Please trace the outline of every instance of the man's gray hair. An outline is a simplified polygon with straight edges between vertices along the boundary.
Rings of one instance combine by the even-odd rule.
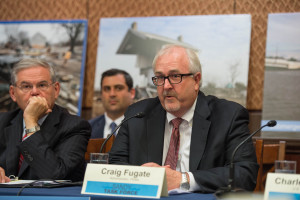
[[[18,72],[24,69],[26,69],[34,67],[43,67],[49,70],[51,78],[51,79],[53,83],[57,81],[56,74],[53,66],[48,62],[46,60],[33,58],[27,58],[21,60],[15,64],[11,72],[11,85],[15,85],[17,81],[17,76]]]
[[[154,58],[152,65],[153,71],[154,71],[156,64],[158,58],[163,55],[170,53],[170,51],[174,48],[183,48],[185,51],[187,55],[189,63],[189,71],[194,74],[198,72],[200,72],[201,74],[201,79],[199,83],[200,88],[202,84],[202,69],[197,53],[193,49],[189,48],[176,44],[166,44],[168,45],[164,45],[158,52]]]

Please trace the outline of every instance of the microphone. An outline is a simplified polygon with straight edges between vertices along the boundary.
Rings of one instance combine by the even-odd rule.
[[[124,123],[129,120],[133,118],[142,118],[146,115],[145,114],[144,112],[140,112],[130,117],[123,119],[121,123],[114,129],[110,135],[109,134],[107,138],[106,138],[101,146],[100,151],[101,154],[102,152],[104,147],[107,142],[114,134],[121,126]]]
[[[264,127],[269,126],[267,127],[272,127],[276,126],[277,122],[274,120],[270,120],[270,121],[266,123],[266,124],[262,126],[257,130],[251,134],[237,146],[234,150],[232,154],[230,163],[229,174],[228,186],[224,188],[225,187],[220,188],[215,194],[219,197],[223,195],[225,193],[231,192],[235,189],[234,174],[234,162],[233,164],[235,154],[240,147],[248,140],[258,132],[264,128]]]

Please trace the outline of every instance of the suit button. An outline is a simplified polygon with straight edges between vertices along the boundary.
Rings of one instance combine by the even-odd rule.
[[[30,154],[26,154],[26,156],[29,161],[33,161],[33,158]]]
[[[33,161],[33,157],[29,155],[28,157],[29,161]]]

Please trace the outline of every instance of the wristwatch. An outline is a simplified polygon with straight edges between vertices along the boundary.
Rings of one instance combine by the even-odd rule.
[[[188,191],[190,189],[190,185],[187,177],[187,173],[182,173],[182,179],[180,185],[180,189],[183,190]]]
[[[38,131],[40,130],[40,126],[34,126],[34,127],[27,129],[25,129],[25,134],[26,134]]]

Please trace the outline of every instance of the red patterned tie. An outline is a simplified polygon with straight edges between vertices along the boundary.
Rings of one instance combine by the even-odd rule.
[[[173,125],[173,127],[172,134],[168,151],[167,156],[165,161],[165,165],[170,165],[170,167],[174,170],[176,170],[177,163],[178,157],[178,153],[180,145],[180,138],[179,127],[183,119],[179,118],[176,118],[171,121]]]
[[[21,154],[20,153],[19,166],[19,170],[20,170],[22,163],[24,159],[23,155]],[[23,142],[28,136],[29,135],[25,134],[22,139]]]

